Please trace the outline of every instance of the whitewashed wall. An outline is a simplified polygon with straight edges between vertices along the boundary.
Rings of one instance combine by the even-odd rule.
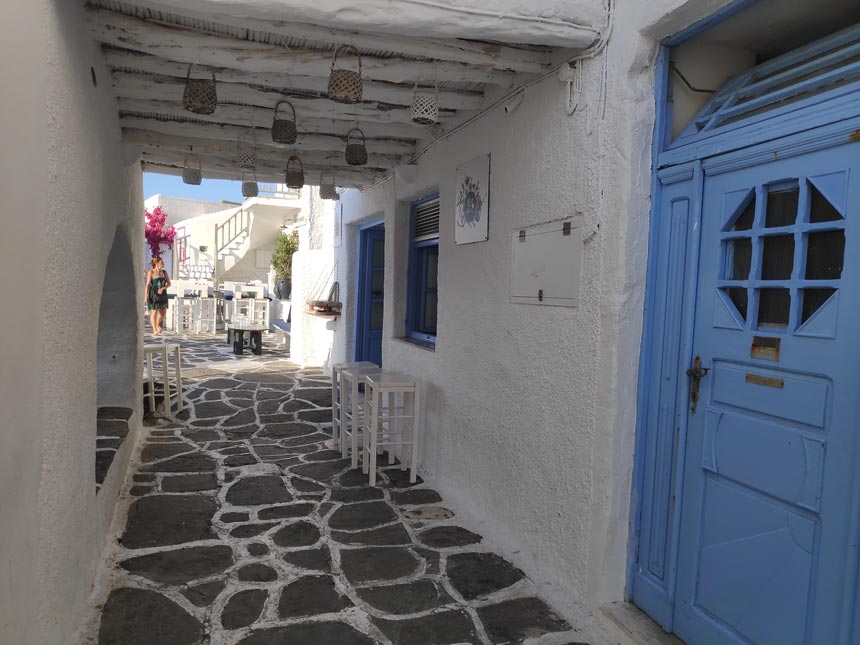
[[[351,191],[343,196],[346,230],[338,262],[350,290],[345,295],[347,338],[337,335],[333,361],[353,357],[357,225],[381,214],[385,216],[386,256],[384,366],[412,375],[423,387],[425,406],[424,475],[456,508],[461,518],[480,528],[538,581],[561,608],[593,610],[602,603],[623,599],[627,565],[629,507],[634,438],[636,384],[646,271],[650,183],[650,144],[654,121],[654,65],[659,39],[711,13],[726,2],[662,0],[650,3],[618,1],[614,34],[607,50],[607,96],[600,102],[601,57],[586,63],[584,92],[578,112],[570,117],[564,112],[565,86],[553,77],[529,89],[520,107],[508,117],[499,108],[433,148],[419,160],[419,175],[412,185],[393,179],[368,192]],[[509,299],[511,233],[521,227],[578,214],[585,219],[581,306],[565,308],[512,304]],[[404,330],[409,202],[438,190],[441,198],[438,339],[434,352],[399,339]],[[492,155],[490,238],[485,244],[454,245],[454,168],[486,152]]]
[[[0,395],[0,484],[5,492],[0,503],[0,641],[20,645],[77,642],[73,635],[84,612],[135,433],[129,435],[97,497],[94,478],[97,390],[97,343],[101,297],[108,257],[118,226],[129,240],[136,281],[126,286],[142,304],[143,205],[140,166],[123,150],[109,76],[98,49],[90,42],[82,2],[10,0],[4,7],[15,20],[0,44],[0,74],[5,88],[14,88],[14,100],[4,101],[2,169],[4,202],[2,270],[16,294],[13,315],[7,313],[2,348]],[[130,328],[125,318],[115,324],[125,331],[124,345],[132,349],[126,359],[135,376],[130,400],[140,401],[140,317],[134,316]],[[92,85],[91,66],[99,86]],[[132,424],[140,423],[138,407]]]

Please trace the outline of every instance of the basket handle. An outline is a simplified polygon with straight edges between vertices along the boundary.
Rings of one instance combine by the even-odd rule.
[[[342,44],[336,48],[331,65],[331,70],[334,70],[335,66],[338,56],[342,50],[350,49],[355,52],[358,60],[358,70],[360,75],[362,71],[362,60],[361,55],[359,51],[355,46],[347,44]]]
[[[192,64],[189,64],[187,72],[187,81],[191,81],[191,71],[193,66],[193,62]],[[212,70],[211,73],[213,83],[215,83],[216,79],[215,78],[214,70]]]
[[[292,110],[293,122],[297,121],[296,120],[296,114],[294,106],[290,102],[286,100],[281,100],[276,104],[274,112],[275,112],[275,117],[277,120],[279,107],[283,104],[287,104]]]
[[[297,162],[300,170],[303,174],[303,165],[300,158],[295,155],[289,157],[287,163],[286,170],[289,171],[293,162]]]
[[[348,132],[346,141],[348,145],[353,132],[357,132],[361,135],[362,143],[366,145],[366,140],[365,136],[363,132],[360,128],[355,127]]]

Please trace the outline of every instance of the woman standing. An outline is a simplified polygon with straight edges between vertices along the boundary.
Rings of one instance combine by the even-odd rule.
[[[150,313],[150,322],[154,335],[161,335],[168,305],[167,289],[171,284],[168,274],[164,269],[164,261],[160,258],[152,258],[151,263],[151,268],[147,273],[147,277],[145,289],[145,303]]]

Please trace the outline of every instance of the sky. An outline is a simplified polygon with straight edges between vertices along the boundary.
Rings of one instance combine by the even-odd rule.
[[[224,200],[242,203],[243,199],[241,193],[241,181],[204,179],[201,184],[196,186],[184,184],[181,177],[157,173],[147,173],[143,174],[144,198],[146,199],[156,194],[161,194],[178,197],[183,197],[213,202]]]

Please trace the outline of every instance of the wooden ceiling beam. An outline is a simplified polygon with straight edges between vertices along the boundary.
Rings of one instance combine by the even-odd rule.
[[[360,49],[388,51],[406,56],[414,56],[435,60],[462,63],[529,74],[541,73],[551,67],[552,63],[549,51],[510,47],[503,44],[451,38],[431,38],[348,30],[322,26],[290,20],[276,19],[269,20],[229,14],[206,7],[201,8],[200,0],[191,5],[181,7],[176,0],[169,2],[154,0],[135,0],[135,4],[167,15],[191,18],[204,22],[214,21],[231,27],[275,35],[288,39],[296,38],[325,43],[331,46],[350,44]]]
[[[328,78],[332,59],[330,52],[306,50],[294,50],[246,40],[241,40],[153,22],[102,9],[89,8],[89,17],[92,37],[101,43],[163,57],[186,64],[197,63],[251,72],[263,72]],[[362,59],[364,79],[409,84],[432,84],[436,81],[445,82],[490,84],[508,88],[515,83],[516,73],[460,63],[418,61],[399,58],[383,58],[364,55]],[[346,56],[339,59],[339,65],[357,68],[355,57]]]
[[[210,123],[228,124],[243,127],[271,128],[273,113],[271,109],[248,106],[220,104],[213,115],[200,115],[187,112],[180,101],[174,101],[147,99],[134,99],[118,96],[116,103],[122,117],[123,113],[148,114],[156,114],[176,119],[204,121]],[[359,119],[359,126],[368,138],[405,139],[412,143],[419,139],[433,136],[434,129],[411,124],[366,122]],[[302,117],[298,123],[299,134],[314,133],[344,136],[354,127],[354,122],[340,119],[322,117],[316,118]]]
[[[195,137],[175,136],[135,129],[122,129],[125,141],[146,148],[164,150],[188,155],[190,150],[200,158],[208,156],[231,158],[238,153],[237,141],[229,142]],[[280,164],[285,165],[288,158],[292,155],[297,155],[303,163],[312,166],[345,166],[344,145],[338,150],[302,150],[286,148],[280,149],[256,142],[255,147],[258,159],[275,165]],[[369,147],[367,168],[388,169],[405,163],[406,159],[402,157],[375,153]]]
[[[258,73],[226,68],[201,66],[195,68],[200,75],[215,73],[219,86],[226,83],[252,85],[277,91],[322,95],[327,94],[328,78],[290,75],[282,73]],[[177,78],[185,80],[188,65],[164,58],[127,50],[120,50],[105,46],[103,52],[105,60],[109,67]],[[414,95],[413,86],[366,80],[363,86],[363,97],[365,101],[374,101],[395,105],[410,106]],[[440,89],[438,95],[440,108],[458,110],[479,110],[483,104],[483,93],[474,92]]]
[[[411,110],[403,107],[393,107],[377,103],[365,102],[355,105],[344,105],[324,98],[308,96],[301,97],[291,96],[272,90],[268,91],[234,83],[217,84],[218,105],[215,115],[223,104],[236,104],[254,106],[272,111],[280,100],[289,100],[296,110],[297,119],[310,118],[328,118],[353,122],[357,119],[361,122],[386,124],[390,123],[413,124]],[[115,96],[130,99],[158,99],[182,103],[185,81],[177,78],[115,71],[111,74]],[[444,123],[453,116],[454,112],[440,112],[440,122]],[[286,113],[290,114],[289,109],[285,107]]]
[[[248,128],[230,125],[170,121],[130,116],[120,117],[120,124],[123,128],[178,137],[187,137],[230,142],[234,145],[239,137],[248,134]],[[266,147],[281,151],[296,150],[301,154],[304,150],[317,151],[343,151],[345,143],[344,137],[316,134],[302,134],[294,145],[279,144],[271,140],[270,128],[255,128],[253,135],[257,141],[263,143]],[[415,146],[404,141],[397,140],[367,138],[367,149],[372,153],[410,158],[415,153]]]

